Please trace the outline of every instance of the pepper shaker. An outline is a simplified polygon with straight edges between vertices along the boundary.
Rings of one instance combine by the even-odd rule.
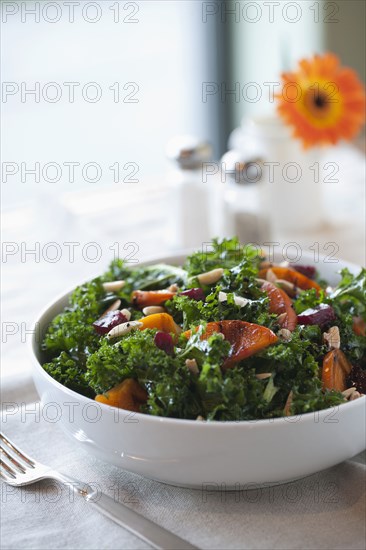
[[[224,183],[223,188],[223,236],[229,237],[235,235],[239,238],[240,242],[260,244],[269,240],[270,236],[270,226],[267,217],[264,212],[262,202],[262,187],[261,183],[262,171],[262,166],[259,158],[248,159],[241,151],[230,150],[221,157],[220,163],[221,173],[221,179]]]
[[[167,209],[168,229],[168,240],[171,248],[185,248],[200,247],[202,243],[211,241],[210,220],[210,201],[208,184],[205,180],[203,168],[205,163],[212,159],[212,147],[207,141],[191,136],[177,136],[168,143],[166,150],[167,158],[176,165],[168,172],[168,205]]]

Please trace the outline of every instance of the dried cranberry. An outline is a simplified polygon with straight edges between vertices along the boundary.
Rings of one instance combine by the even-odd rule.
[[[366,394],[366,371],[362,369],[359,365],[354,365],[349,375],[348,380],[350,382],[349,386],[354,386],[359,393]]]
[[[180,292],[180,295],[189,297],[191,299],[198,301],[205,301],[206,296],[201,288],[194,288]]]
[[[301,325],[316,325],[323,326],[335,320],[336,316],[334,309],[330,306],[326,304],[321,304],[312,309],[308,309],[298,315],[298,323]]]
[[[97,333],[101,335],[107,334],[111,329],[118,325],[122,323],[127,322],[127,318],[125,316],[122,312],[118,310],[114,310],[109,312],[105,315],[93,323],[93,326]]]
[[[169,355],[173,355],[174,351],[174,345],[172,337],[169,333],[167,333],[159,331],[155,334],[154,341],[155,345],[160,349],[164,351]]]
[[[306,265],[291,264],[291,268],[304,275],[310,279],[314,279],[316,274],[316,269],[314,266]]]

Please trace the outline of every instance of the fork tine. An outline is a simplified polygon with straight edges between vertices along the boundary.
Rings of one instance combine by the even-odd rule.
[[[34,469],[36,463],[32,460],[24,453],[18,448],[2,433],[0,433],[0,440],[3,444],[3,448],[5,452],[6,447],[7,448],[20,458],[24,462],[25,462],[27,466],[29,466]]]
[[[2,447],[0,447],[0,453],[6,457],[7,461],[11,463],[18,471],[24,474],[26,471],[22,465],[14,458]]]
[[[0,459],[0,465],[3,470],[0,471],[2,476],[6,478],[6,476],[7,473],[11,478],[15,479],[16,478],[16,474],[4,461]],[[4,469],[6,473],[6,474],[3,472]]]
[[[8,482],[8,478],[4,475],[2,471],[0,469],[0,479],[5,480],[3,481]]]

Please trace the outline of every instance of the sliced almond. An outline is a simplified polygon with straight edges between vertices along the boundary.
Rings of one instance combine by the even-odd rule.
[[[264,279],[260,278],[256,278],[256,282],[261,286],[265,283],[268,282]]]
[[[167,289],[167,291],[175,293],[178,291],[178,285],[176,284],[171,284]]]
[[[292,283],[288,281],[280,279],[277,279],[275,282],[276,286],[285,291],[287,295],[291,297],[295,297],[297,295],[298,291],[297,287]]]
[[[117,299],[119,300],[117,300],[111,304],[107,310],[101,315],[99,319],[103,318],[103,317],[109,313],[109,312],[118,310],[121,304],[121,300]]]
[[[224,269],[220,268],[215,269],[198,275],[197,277],[198,281],[202,284],[207,284],[207,285],[216,283],[222,277],[224,273]]]
[[[164,307],[160,306],[148,306],[144,308],[143,307],[142,311],[145,316],[146,316],[158,313],[162,313],[166,311]]]
[[[110,339],[126,335],[127,334],[133,330],[135,330],[143,326],[142,322],[136,321],[128,321],[130,322],[122,323],[111,329],[107,335],[107,338]]]
[[[285,416],[290,416],[291,414],[291,412],[290,411],[293,400],[293,391],[291,390],[286,401],[285,407],[284,407],[283,411]]]
[[[203,416],[199,415],[198,415],[196,419],[196,421],[205,421],[205,418]]]
[[[277,277],[273,271],[269,268],[266,273],[266,280],[273,283],[277,281]]]
[[[278,319],[279,324],[282,325],[285,321],[287,317],[287,313],[283,313],[279,315],[277,319]]]
[[[127,309],[125,308],[121,310],[121,313],[126,317],[127,321],[129,321],[131,317],[131,312]]]
[[[355,400],[356,399],[357,399],[363,395],[357,391],[356,391],[352,393],[349,399],[351,401]]]
[[[195,359],[186,359],[185,363],[187,367],[192,373],[193,374],[199,374],[199,371],[197,363]]]
[[[264,380],[270,378],[272,375],[272,373],[259,373],[255,375],[258,380]]]
[[[234,300],[235,304],[241,307],[245,307],[248,303],[251,303],[251,300],[243,297],[234,295]]]
[[[283,328],[278,331],[277,336],[282,340],[286,342],[287,342],[291,341],[292,337],[292,332],[287,329]]]
[[[247,304],[251,302],[251,300],[247,299],[246,298],[234,295],[234,300],[235,304],[241,307],[245,307]],[[219,302],[223,302],[227,301],[227,293],[220,291],[219,293],[218,300]]]
[[[220,291],[218,296],[218,300],[219,302],[223,302],[227,301],[227,293]]]
[[[352,394],[356,392],[356,387],[352,387],[343,391],[342,394],[345,398],[345,399],[350,400],[350,398],[352,395]]]
[[[329,350],[330,349],[340,349],[340,345],[341,343],[339,330],[338,326],[332,326],[327,332],[323,333],[323,340],[326,344]]]
[[[117,281],[107,282],[103,283],[103,287],[106,292],[113,292],[117,291],[121,289],[125,286],[125,281],[121,280]]]

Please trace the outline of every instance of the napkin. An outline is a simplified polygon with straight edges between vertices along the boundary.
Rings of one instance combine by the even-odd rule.
[[[2,431],[32,457],[64,473],[90,484],[202,549],[345,549],[365,549],[365,527],[365,452],[336,466],[298,481],[269,488],[260,488],[248,491],[223,491],[207,492],[171,486],[146,479],[102,462],[90,455],[65,435],[57,424],[44,421],[33,383],[9,385],[3,387],[3,404],[14,403],[13,407],[7,405],[2,414]],[[143,549],[151,547],[102,515],[80,497],[70,493],[69,489],[50,481],[44,481],[33,486],[20,489],[1,483],[1,548],[6,549],[126,549]]]

